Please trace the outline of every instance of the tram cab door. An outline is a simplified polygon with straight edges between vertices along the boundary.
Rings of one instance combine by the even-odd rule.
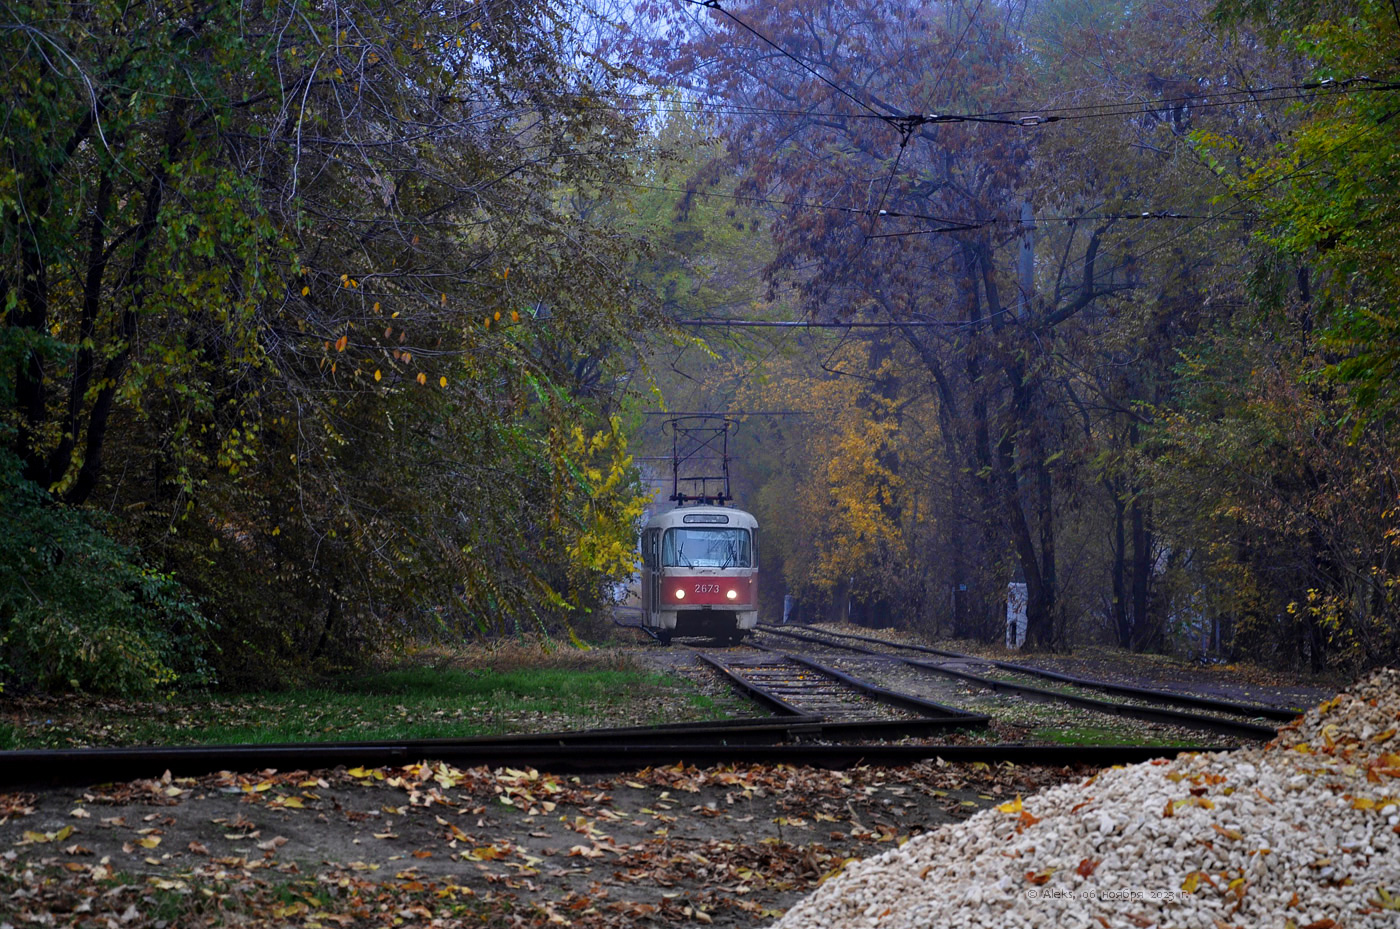
[[[642,553],[644,564],[642,598],[648,624],[652,621],[659,606],[659,556],[658,545],[660,533],[659,529],[648,529],[643,533],[642,544]]]

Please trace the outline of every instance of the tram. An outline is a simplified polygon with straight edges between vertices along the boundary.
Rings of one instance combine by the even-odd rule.
[[[643,627],[662,644],[669,644],[672,636],[710,636],[735,644],[755,629],[758,618],[757,520],[750,514],[728,505],[682,505],[652,517],[641,534]]]

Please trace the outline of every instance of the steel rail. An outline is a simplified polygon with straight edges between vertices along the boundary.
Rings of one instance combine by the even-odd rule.
[[[753,646],[763,649],[808,667],[820,673],[836,679],[851,688],[864,693],[880,701],[910,709],[925,715],[959,717],[969,720],[969,724],[986,725],[990,717],[915,696],[887,689],[863,680],[804,656],[773,650],[761,645]]]
[[[697,652],[698,657],[722,673],[730,682],[753,698],[808,721],[811,730],[800,734],[815,737],[849,736],[864,739],[896,738],[909,735],[922,735],[949,729],[986,727],[990,722],[990,717],[883,688],[806,658],[756,646],[786,660],[810,669],[876,701],[920,713],[919,718],[906,720],[831,719],[802,709],[745,676],[741,669],[707,653]]]
[[[880,644],[892,648],[916,651],[955,659],[986,663],[1003,670],[1039,677],[1084,688],[1157,702],[1288,722],[1303,713],[1302,709],[1253,704],[1121,684],[1097,679],[1083,678],[1022,664],[981,657],[922,645],[892,642],[874,637],[818,629],[815,634]],[[778,627],[762,625],[764,631],[782,634]]]
[[[161,777],[167,770],[175,777],[196,777],[224,771],[314,770],[356,765],[368,767],[399,766],[422,761],[442,761],[458,767],[529,767],[557,773],[617,773],[661,765],[788,764],[838,769],[855,765],[899,766],[938,759],[942,762],[1095,767],[1133,763],[1190,752],[1220,751],[1219,746],[1035,746],[1020,744],[964,745],[928,744],[906,745],[821,744],[765,745],[695,744],[689,746],[624,742],[561,746],[506,744],[437,744],[430,754],[407,742],[115,748],[56,750],[16,750],[0,752],[0,783],[7,787],[53,788]]]
[[[1117,703],[1020,684],[1001,681],[919,660],[880,652],[854,645],[821,640],[815,636],[804,636],[792,632],[767,629],[768,634],[780,635],[815,644],[893,659],[934,673],[965,680],[998,692],[1008,692],[1036,702],[1065,703],[1084,709],[1164,724],[1211,731],[1219,734],[1256,740],[1270,740],[1278,734],[1274,727],[1236,720],[1212,717],[1161,707],[1147,707]]]
[[[768,705],[781,713],[806,719],[814,723],[821,721],[823,717],[819,714],[812,714],[753,682],[741,674],[726,662],[704,652],[697,652],[698,657],[704,662],[717,670],[733,685],[757,702]]]

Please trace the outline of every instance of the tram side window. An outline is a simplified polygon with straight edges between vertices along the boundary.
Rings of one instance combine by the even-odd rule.
[[[749,531],[737,528],[673,528],[667,530],[663,538],[661,558],[663,567],[752,567],[752,547]]]
[[[659,531],[655,529],[649,529],[644,531],[641,544],[643,557],[646,567],[654,570],[657,566],[656,559],[656,537]]]

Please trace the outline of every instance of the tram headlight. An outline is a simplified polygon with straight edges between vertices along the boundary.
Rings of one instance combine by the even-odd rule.
[[[678,588],[675,592],[676,599],[680,600],[685,598],[685,591]]]
[[[737,590],[732,589],[728,590],[726,595],[729,600],[736,600],[738,596]]]

